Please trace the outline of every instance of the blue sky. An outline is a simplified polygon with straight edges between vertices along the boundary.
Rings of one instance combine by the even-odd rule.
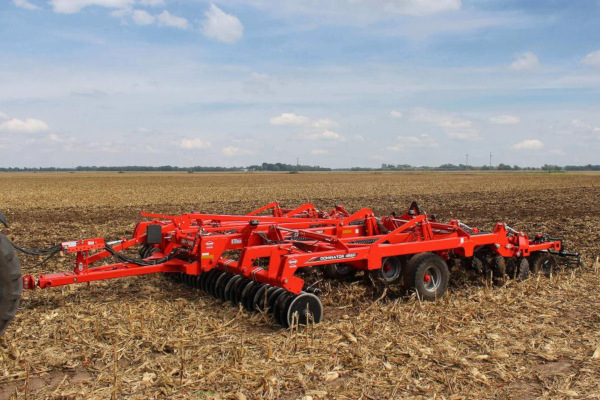
[[[494,162],[528,166],[600,163],[600,1],[392,0],[284,0],[280,1],[106,0],[1,0],[0,11],[0,166],[155,165],[248,165],[265,161],[309,164],[333,167],[378,166],[383,163],[425,165],[460,163],[487,164],[492,151]]]

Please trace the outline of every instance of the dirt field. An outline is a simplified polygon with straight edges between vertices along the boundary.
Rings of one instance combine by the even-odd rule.
[[[245,213],[274,199],[289,208],[309,201],[324,209],[341,203],[352,212],[367,206],[379,214],[405,210],[413,199],[441,220],[460,218],[463,222],[489,230],[498,219],[529,232],[543,231],[565,239],[566,248],[583,252],[586,268],[497,287],[466,279],[459,271],[452,274],[449,294],[436,303],[421,303],[416,299],[393,296],[378,300],[363,281],[322,283],[325,320],[313,330],[285,331],[261,314],[252,314],[157,276],[143,277],[24,293],[18,314],[0,341],[0,398],[106,399],[110,397],[140,399],[242,399],[265,398],[289,399],[478,398],[600,398],[600,266],[596,260],[600,253],[600,174],[496,173],[375,173],[227,174],[84,173],[41,174],[0,174],[0,205],[11,225],[4,233],[23,246],[45,247],[67,239],[102,236],[113,239],[129,235],[141,210],[169,213],[193,211]],[[72,268],[68,258],[33,272]],[[35,258],[22,259],[24,266],[37,263]]]

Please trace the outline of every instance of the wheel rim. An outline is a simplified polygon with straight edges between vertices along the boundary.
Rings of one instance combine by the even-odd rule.
[[[382,278],[386,281],[393,281],[400,276],[400,263],[393,259],[389,258],[384,261],[384,262],[381,268],[381,274]]]
[[[425,270],[423,277],[423,282],[425,290],[431,292],[435,292],[439,288],[441,281],[441,272],[437,266],[433,265]]]

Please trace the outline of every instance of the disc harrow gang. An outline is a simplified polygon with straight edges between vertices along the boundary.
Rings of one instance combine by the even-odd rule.
[[[282,288],[274,287],[267,283],[256,282],[238,275],[220,270],[214,269],[206,273],[199,275],[191,275],[184,273],[172,273],[166,274],[167,278],[195,289],[200,289],[205,293],[225,302],[228,302],[235,306],[239,305],[249,312],[255,312],[270,313],[279,324],[286,328],[295,325],[304,325],[320,323],[323,315],[323,307],[321,301],[317,295],[319,291],[315,289],[308,289],[298,294],[294,294]]]
[[[320,323],[324,314],[318,289],[308,285],[304,278],[316,272],[329,279],[348,279],[361,272],[377,287],[396,286],[425,300],[433,301],[442,297],[447,291],[451,268],[465,268],[501,285],[507,278],[523,280],[533,273],[552,274],[560,265],[581,266],[580,254],[565,252],[561,240],[538,234],[531,238],[499,221],[490,233],[454,220],[440,223],[434,215],[428,216],[414,201],[405,214],[379,217],[365,207],[352,215],[339,205],[327,213],[308,203],[294,209],[283,209],[275,202],[244,215],[193,213],[170,215],[143,213],[130,238],[109,242],[102,238],[83,239],[61,243],[48,249],[28,250],[13,244],[0,233],[0,334],[14,315],[22,289],[44,288],[123,277],[161,273],[170,279],[252,312],[268,313],[283,327]],[[44,263],[59,252],[74,255],[74,267],[72,271],[20,277],[20,264],[14,250],[31,255],[47,256]],[[101,262],[109,258],[117,259],[112,265]],[[1,224],[7,222],[0,212]]]

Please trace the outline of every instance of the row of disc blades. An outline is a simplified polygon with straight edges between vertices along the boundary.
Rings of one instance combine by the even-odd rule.
[[[241,275],[229,273],[221,270],[214,269],[199,275],[191,275],[183,273],[171,273],[167,275],[176,281],[201,290],[223,301],[229,301],[233,304],[241,304],[247,311],[267,311],[273,314],[276,321],[285,328],[298,324],[303,325],[321,322],[323,314],[323,309],[321,301],[314,293],[306,292],[294,294],[283,288],[251,280]]]

